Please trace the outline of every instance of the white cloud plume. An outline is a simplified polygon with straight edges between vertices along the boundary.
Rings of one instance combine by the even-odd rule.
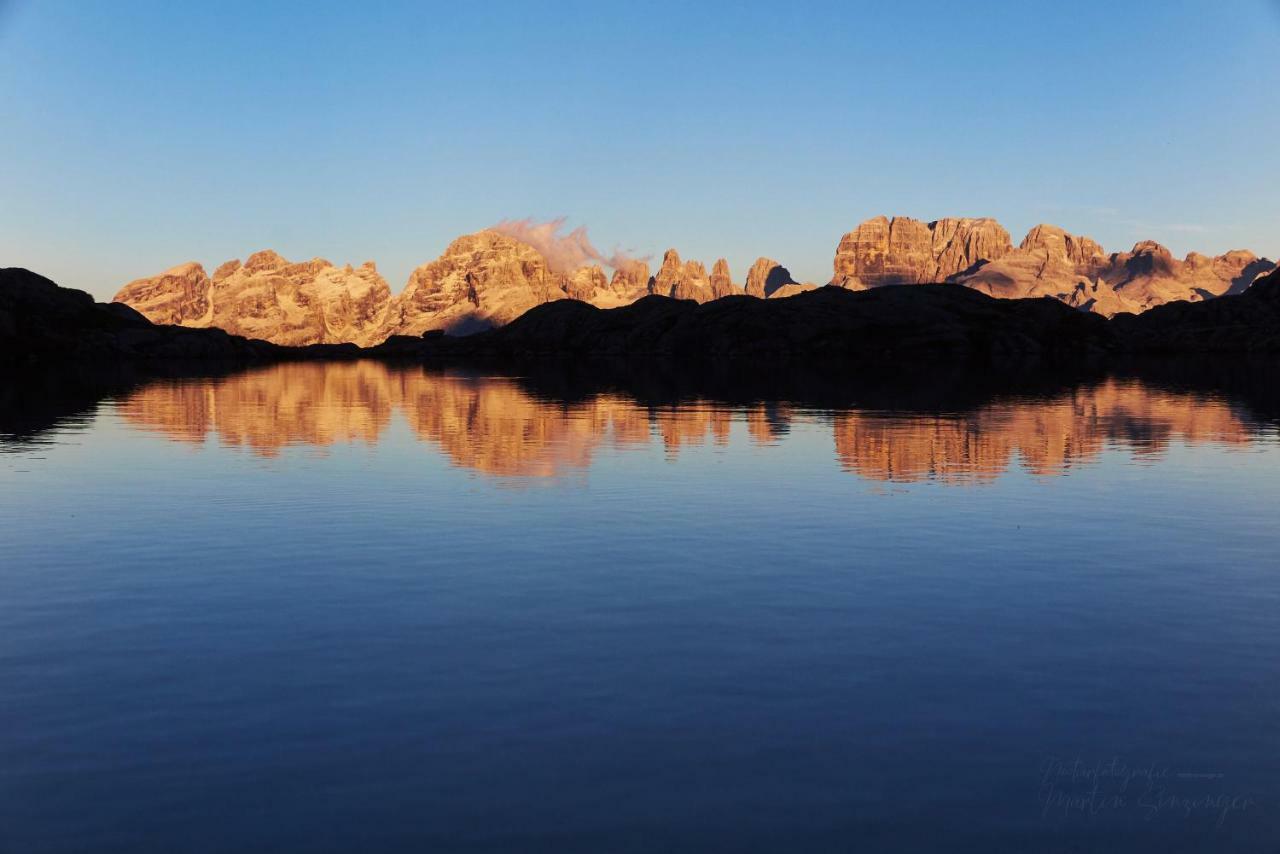
[[[636,258],[626,251],[615,248],[610,254],[601,253],[591,242],[585,226],[580,226],[564,234],[560,233],[566,222],[567,217],[559,217],[545,222],[538,222],[530,218],[515,220],[504,220],[493,226],[492,230],[505,234],[530,245],[546,258],[548,265],[558,273],[569,273],[587,264],[601,264],[615,269],[647,258]]]

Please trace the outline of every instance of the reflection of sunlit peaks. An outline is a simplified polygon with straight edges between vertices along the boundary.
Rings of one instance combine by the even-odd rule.
[[[772,403],[762,403],[749,408],[746,415],[748,433],[754,442],[761,445],[775,444],[789,432],[792,413],[790,408],[784,404]]]
[[[584,412],[536,402],[511,381],[482,378],[453,378],[414,373],[401,374],[398,400],[416,435],[438,445],[456,465],[492,474],[529,477],[553,476],[567,470],[587,468],[602,431],[593,411]]]
[[[134,425],[158,431],[177,440],[200,442],[213,429],[224,444],[249,447],[263,456],[274,456],[284,445],[301,444],[320,447],[357,441],[375,443],[390,420],[391,409],[384,365],[360,362],[322,366],[307,364],[283,364],[206,383],[179,383],[147,386],[130,397],[122,406],[123,415]]]
[[[709,436],[715,445],[722,446],[728,443],[732,418],[731,411],[723,407],[717,407],[701,402],[692,402],[678,407],[665,407],[654,410],[652,416],[668,456],[674,457],[682,447],[703,444]]]
[[[992,479],[1004,469],[1008,459],[1008,450],[1001,437],[979,436],[975,426],[960,418],[902,418],[854,413],[836,415],[834,427],[836,454],[845,469],[874,480],[906,482],[933,479],[948,481],[980,481]]]
[[[337,443],[376,442],[390,423],[393,410],[399,410],[419,438],[437,445],[456,465],[491,474],[544,478],[589,467],[593,450],[603,442],[619,447],[646,444],[651,440],[647,413],[620,397],[601,396],[572,406],[537,401],[511,380],[391,370],[377,362],[281,365],[210,381],[162,384],[144,387],[121,404],[121,412],[132,425],[161,433],[172,440],[200,443],[212,430],[224,444],[248,447],[261,456],[274,456],[287,445],[329,446]]]
[[[1107,446],[1136,455],[1159,456],[1172,441],[1248,443],[1248,431],[1231,409],[1217,399],[1162,393],[1136,383],[1111,381],[1050,400],[1001,401],[965,414],[931,417],[898,417],[852,412],[835,416],[836,455],[845,469],[871,479],[904,482],[931,479],[949,483],[978,483],[991,480],[1007,469],[1015,452],[1024,470],[1042,476],[1063,474],[1069,467],[1096,459]]]
[[[201,443],[212,431],[223,444],[246,447],[265,457],[288,445],[319,446],[378,441],[398,412],[419,439],[437,447],[454,465],[492,475],[539,479],[588,470],[598,449],[646,446],[657,439],[672,459],[688,446],[729,444],[734,416],[740,414],[751,442],[765,447],[782,443],[799,415],[787,404],[761,402],[739,410],[702,400],[647,409],[622,394],[603,394],[573,403],[539,400],[513,379],[395,369],[373,362],[280,365],[214,380],[163,383],[141,388],[119,406],[127,422],[177,441]],[[1036,476],[1056,475],[1114,448],[1135,455],[1159,455],[1173,441],[1246,443],[1250,433],[1229,407],[1217,398],[1161,392],[1134,382],[1109,381],[1048,399],[1003,399],[964,413],[932,416],[845,411],[832,415],[836,455],[843,469],[877,481],[907,482],[984,483],[1017,465]]]
[[[174,441],[193,443],[202,443],[213,425],[215,405],[214,387],[203,383],[191,382],[175,382],[149,385],[135,392],[120,405],[120,410],[127,421],[135,427],[157,432]]]

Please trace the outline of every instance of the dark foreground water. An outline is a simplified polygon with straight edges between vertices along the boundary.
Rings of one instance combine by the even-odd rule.
[[[949,381],[897,398],[882,388],[847,393],[827,380],[790,397],[663,391],[662,383],[580,384],[358,364],[279,366],[230,376],[120,385],[104,400],[59,378],[8,393],[0,457],[0,851],[759,851],[1275,852],[1280,846],[1280,451],[1266,377],[1244,390],[1116,376],[962,391]]]

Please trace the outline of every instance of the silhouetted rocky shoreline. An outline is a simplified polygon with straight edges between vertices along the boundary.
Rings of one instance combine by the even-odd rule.
[[[457,338],[430,330],[420,337],[394,336],[379,345],[329,344],[289,347],[227,334],[219,329],[154,325],[127,305],[95,303],[88,294],[61,286],[21,267],[0,270],[0,365],[11,370],[58,362],[261,362],[285,360],[374,358],[434,362],[477,360],[668,358],[688,363],[730,364],[755,370],[778,363],[804,362],[872,367],[961,364],[1009,369],[1037,366],[1080,366],[1136,354],[1280,353],[1280,272],[1263,277],[1242,294],[1193,303],[1173,302],[1136,315],[1122,314],[1109,318],[1073,309],[1054,299],[998,299],[956,284],[883,286],[862,292],[826,287],[771,301],[733,295],[704,303],[652,295],[618,308],[604,309],[570,299],[538,305],[505,326]]]

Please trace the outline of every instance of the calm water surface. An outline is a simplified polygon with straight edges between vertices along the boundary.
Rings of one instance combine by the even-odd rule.
[[[147,383],[0,439],[0,852],[303,850],[488,851],[821,850],[878,851],[1280,851],[1280,447],[1274,421],[1235,396],[1110,377],[1037,395],[999,394],[959,407],[822,407],[772,400],[656,402],[621,390],[557,396],[510,377],[357,364],[279,366],[225,377]]]

